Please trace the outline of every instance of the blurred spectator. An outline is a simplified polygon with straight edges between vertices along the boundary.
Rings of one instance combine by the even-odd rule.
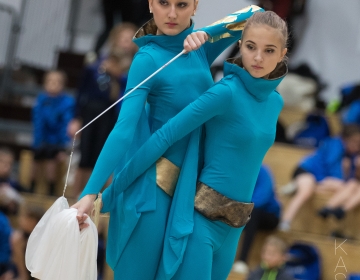
[[[326,85],[322,82],[320,77],[306,64],[303,63],[295,68],[289,70],[289,72],[283,83],[277,89],[283,98],[285,106],[300,112],[305,115],[303,119],[292,123],[286,129],[286,135],[289,142],[300,146],[312,148],[317,147],[325,139],[331,135],[329,124],[325,112],[325,105],[320,96],[321,91],[325,89]]]
[[[20,188],[18,184],[10,179],[11,172],[14,160],[14,155],[10,149],[1,146],[0,151],[0,280],[9,280],[13,279],[13,274],[11,270],[11,261],[10,263],[11,253],[10,238],[12,229],[9,220],[9,216],[16,214],[18,210],[20,204],[22,200],[18,192]]]
[[[14,189],[8,185],[2,185],[0,188],[0,211],[7,216],[16,215],[18,212],[19,207],[22,202],[22,198],[20,194]]]
[[[294,278],[298,280],[302,279],[311,280],[317,280],[326,279],[322,277],[322,266],[323,262],[321,254],[317,245],[311,242],[307,242],[299,240],[292,243],[288,249],[286,267],[287,272],[291,274]]]
[[[11,256],[10,237],[12,229],[11,228],[10,223],[7,216],[0,209],[0,279],[13,279],[9,277],[12,277],[10,259]],[[1,206],[1,202],[0,200],[0,204]]]
[[[354,84],[343,87],[341,91],[342,101],[339,107],[341,107],[338,109],[343,109],[343,113],[342,120],[344,124],[349,124],[354,123],[360,125],[360,84]]]
[[[58,164],[64,161],[66,157],[65,151],[69,144],[70,139],[67,134],[67,128],[68,124],[73,117],[74,106],[75,102],[73,98],[68,95],[63,91],[66,83],[66,77],[65,73],[56,70],[47,72],[44,79],[44,92],[40,92],[33,110],[34,141],[33,145],[34,155],[34,167],[33,176],[31,184],[31,190],[35,191],[36,179],[39,169],[39,161],[46,160],[45,164],[46,171],[41,173],[45,173],[48,187],[48,191],[50,195],[54,194],[56,183],[56,173]]]
[[[5,186],[5,185],[10,186],[16,190],[19,191],[23,191],[23,189],[20,185],[20,184],[15,181],[11,179],[11,174],[13,166],[15,160],[15,156],[12,150],[6,147],[0,147],[0,187]]]
[[[346,187],[347,188],[342,188],[335,192],[333,196],[329,199],[325,206],[318,211],[318,215],[325,219],[331,216],[335,217],[339,221],[345,218],[347,212],[348,212],[360,205],[360,195],[359,170],[358,170],[360,166],[359,162],[360,158],[359,157],[355,160],[357,161],[356,166],[357,170],[356,175],[356,179],[350,179]],[[343,233],[337,232],[337,236],[339,237]]]
[[[303,204],[311,198],[316,190],[318,192],[338,191],[344,187],[353,184],[353,179],[355,175],[358,162],[357,157],[360,151],[360,127],[356,125],[348,125],[343,127],[342,137],[337,137],[329,138],[323,142],[317,150],[311,155],[302,160],[298,168],[294,171],[293,180],[289,185],[293,186],[296,191],[295,195],[290,202],[283,214],[279,229],[285,231],[289,231],[291,222]]]
[[[280,215],[280,204],[276,197],[274,186],[273,177],[269,168],[263,165],[260,170],[255,187],[252,199],[255,205],[251,215],[251,219],[245,227],[244,230],[242,243],[239,260],[234,263],[233,271],[239,273],[246,274],[248,273],[247,262],[248,255],[257,232],[260,230],[274,230],[278,226]]]
[[[269,236],[266,240],[262,248],[261,257],[261,262],[260,266],[249,274],[247,280],[294,280],[293,276],[286,270],[285,265],[287,257],[287,253],[288,249],[286,243],[281,239],[275,236]]]
[[[27,269],[25,263],[25,253],[28,240],[31,233],[46,211],[40,207],[32,205],[25,205],[21,211],[18,220],[19,228],[13,232],[11,238],[12,258],[12,262],[15,267],[14,272],[16,276],[16,280],[25,280],[36,279],[31,277],[30,273]]]
[[[119,17],[122,22],[129,22],[135,24],[136,26],[140,26],[151,18],[149,11],[148,0],[124,0],[120,1],[116,0],[102,0],[102,7],[104,22],[104,28],[102,32],[97,39],[94,52],[95,51],[98,55],[101,48],[108,38],[109,34],[111,30],[114,26],[117,21],[116,18]]]
[[[326,117],[324,113],[320,110],[316,110],[306,115],[306,118],[302,121],[292,124],[288,129],[288,135],[291,136],[290,138],[295,145],[307,148],[316,148],[326,139],[331,136],[330,128]]]
[[[20,204],[22,200],[19,191],[23,190],[21,186],[15,181],[11,179],[11,174],[14,162],[15,157],[13,153],[9,148],[5,147],[0,147],[0,210],[3,214],[8,215],[13,215],[17,213]]]
[[[110,34],[108,45],[109,45],[109,54],[100,58],[85,68],[83,78],[78,91],[75,115],[68,128],[69,135],[74,136],[77,131],[91,121],[121,97],[125,91],[127,79],[127,74],[133,58],[137,50],[137,46],[131,41],[137,29],[136,26],[130,23],[123,23],[114,27]],[[103,146],[116,121],[120,108],[120,103],[118,106],[114,107],[88,127],[81,132],[80,151],[81,157],[78,169],[75,178],[74,187],[76,194],[79,194],[85,185],[90,175]]]

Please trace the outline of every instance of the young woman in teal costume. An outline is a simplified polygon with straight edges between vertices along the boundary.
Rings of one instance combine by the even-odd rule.
[[[206,132],[204,166],[201,170],[196,188],[192,177],[187,182],[191,187],[187,189],[195,199],[186,211],[193,210],[194,223],[193,232],[190,236],[181,264],[177,270],[168,260],[174,258],[172,250],[167,250],[166,242],[172,243],[175,239],[171,228],[174,221],[169,218],[162,261],[159,267],[156,279],[176,279],[217,280],[226,279],[230,271],[236,252],[238,239],[252,209],[251,199],[256,181],[264,156],[274,141],[278,116],[283,106],[283,99],[275,90],[286,74],[288,69],[283,61],[287,51],[286,46],[288,34],[285,22],[273,12],[255,13],[247,22],[240,45],[241,57],[225,62],[224,71],[225,77],[188,106],[156,132],[150,138],[136,153],[114,180],[112,185],[106,190],[116,196],[124,190],[156,160],[166,153],[178,141],[205,123]],[[183,190],[177,188],[177,193]]]
[[[79,202],[72,206],[78,210],[80,228],[85,227],[84,220],[91,209],[95,196],[101,189],[110,175],[117,172],[137,149],[157,130],[213,84],[209,67],[218,55],[231,44],[240,38],[243,22],[260,8],[255,6],[229,16],[221,27],[214,30],[207,29],[194,33],[191,18],[197,7],[198,0],[149,0],[149,6],[155,18],[143,26],[136,35],[134,41],[140,48],[134,59],[129,73],[126,91],[129,91],[183,50],[183,45],[186,37],[190,50],[204,43],[198,50],[183,55],[125,99],[117,122],[102,150],[93,172],[82,194]],[[133,183],[131,188],[117,196],[113,196],[111,192],[103,192],[104,212],[110,212],[110,220],[107,250],[107,261],[115,273],[115,279],[154,279],[162,251],[165,229],[170,207],[185,203],[187,197],[177,196],[173,198],[161,188],[157,187],[159,174],[157,166],[153,166]],[[181,169],[178,181],[171,177],[178,189],[182,189],[185,178],[197,178],[198,152],[200,131],[199,129],[174,144],[163,156],[173,165]],[[186,236],[193,230],[178,223],[172,228],[182,236]],[[208,35],[213,42],[204,42]],[[148,103],[148,112],[145,111],[144,103]],[[178,247],[182,250],[185,240]]]

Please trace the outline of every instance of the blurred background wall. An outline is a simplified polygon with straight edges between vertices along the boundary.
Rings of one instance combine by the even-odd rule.
[[[4,5],[13,8],[17,13],[17,17],[22,24],[14,54],[15,63],[26,64],[45,69],[53,67],[56,60],[56,55],[59,50],[68,50],[80,53],[86,53],[93,48],[96,37],[102,28],[102,22],[99,0],[0,0],[0,64],[4,64],[7,56],[6,49],[11,28],[11,15],[1,9]],[[326,101],[337,98],[340,86],[346,84],[360,81],[360,19],[359,15],[360,5],[359,0],[348,0],[344,1],[332,0],[308,0],[305,14],[295,24],[295,34],[298,38],[298,45],[291,55],[290,65],[295,66],[305,61],[316,72],[328,86],[322,93]],[[201,0],[195,19],[196,27],[200,27],[208,24],[231,12],[257,2],[249,0]],[[220,57],[215,63],[219,64],[224,57]]]

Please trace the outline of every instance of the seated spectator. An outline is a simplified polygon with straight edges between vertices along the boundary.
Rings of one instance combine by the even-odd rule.
[[[4,186],[6,185],[11,187],[18,191],[23,191],[23,189],[20,185],[20,184],[13,180],[12,181],[11,174],[15,158],[13,151],[6,147],[0,147],[0,187]]]
[[[345,124],[350,124],[352,123],[360,125],[360,98],[359,100],[360,92],[360,84],[350,84],[352,85],[344,86],[341,91],[342,101],[338,110],[342,109],[342,122]]]
[[[56,173],[58,165],[65,160],[66,156],[65,151],[69,144],[70,139],[67,134],[67,128],[68,124],[73,117],[74,106],[75,102],[73,98],[65,93],[64,89],[66,82],[66,76],[63,72],[54,70],[46,73],[44,80],[44,92],[40,92],[33,110],[34,141],[33,145],[34,155],[34,167],[33,176],[31,184],[31,190],[35,191],[36,177],[40,171],[39,168],[39,162],[45,159],[45,171],[40,172],[46,176],[49,195],[54,195],[56,183]]]
[[[40,207],[36,206],[24,206],[18,218],[19,228],[12,233],[11,238],[12,258],[12,262],[15,267],[14,273],[17,280],[25,280],[36,279],[31,277],[30,273],[27,269],[25,263],[25,253],[28,239],[31,233],[46,211]]]
[[[11,269],[11,265],[10,261],[11,257],[10,240],[11,231],[12,231],[8,218],[0,209],[0,279],[11,279],[13,278],[8,278],[12,276]]]
[[[9,149],[4,147],[0,147],[0,280],[12,280],[14,276],[11,264],[11,246],[10,239],[12,230],[8,216],[15,215],[18,211],[19,206],[22,200],[18,190],[22,189],[20,185],[11,179],[11,172],[14,160],[14,153]]]
[[[18,191],[23,191],[23,188],[16,181],[11,179],[11,175],[15,158],[14,153],[9,148],[5,147],[0,147],[0,210],[3,214],[8,215],[13,215],[17,214],[18,209],[22,199]]]
[[[329,199],[325,206],[318,211],[318,215],[325,219],[331,216],[335,217],[337,220],[341,220],[346,217],[346,213],[354,209],[360,205],[360,184],[357,176],[357,179],[350,179],[346,187],[347,188],[342,188],[335,192],[333,196]]]
[[[253,271],[248,276],[247,280],[294,280],[293,276],[285,269],[285,264],[287,256],[287,246],[285,242],[281,239],[275,236],[269,236],[266,240],[262,248],[261,257],[261,264]]]
[[[260,230],[274,230],[278,226],[280,215],[280,204],[276,197],[272,175],[270,169],[263,165],[260,170],[255,187],[252,199],[254,203],[254,208],[251,214],[251,218],[247,225],[244,228],[242,244],[239,260],[234,263],[233,271],[239,273],[244,274],[248,273],[247,261],[248,255],[257,232]]]
[[[11,187],[7,185],[4,185],[0,187],[0,211],[4,214],[8,216],[16,215],[18,213],[19,207],[22,202],[22,198],[20,194],[16,190]]]
[[[338,191],[345,186],[354,183],[351,179],[355,177],[356,165],[359,161],[356,159],[360,151],[360,127],[356,125],[345,125],[341,137],[334,137],[324,141],[318,149],[314,153],[302,160],[298,167],[294,172],[292,184],[294,184],[296,191],[295,195],[283,213],[279,229],[283,231],[289,231],[291,223],[302,205],[312,197],[315,191],[320,192],[333,192]]]
[[[78,91],[76,104],[75,117],[68,126],[69,135],[74,136],[77,131],[91,121],[110,106],[117,100],[122,97],[126,87],[128,71],[133,58],[137,50],[137,46],[131,41],[137,29],[135,25],[128,23],[123,23],[114,27],[110,34],[108,43],[109,49],[109,53],[105,56],[99,58],[84,69],[83,77]],[[120,104],[119,104],[107,112],[87,128],[82,131],[80,143],[80,162],[75,177],[74,188],[77,196],[81,192],[88,180],[103,146],[108,136],[115,124],[120,110]]]

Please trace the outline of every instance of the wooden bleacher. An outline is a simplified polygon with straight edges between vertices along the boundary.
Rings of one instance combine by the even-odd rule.
[[[282,186],[290,182],[292,178],[292,175],[300,160],[307,155],[308,155],[314,150],[294,146],[289,144],[283,144],[275,143],[269,150],[266,155],[264,159],[264,163],[270,167],[274,175],[276,186]]]
[[[32,150],[25,150],[20,151],[19,172],[19,180],[20,184],[26,188],[29,188],[32,176],[33,154]],[[65,182],[65,178],[67,170],[67,162],[65,162],[60,166],[58,167],[57,174],[57,184],[55,190],[55,196],[59,196],[62,195]],[[48,195],[48,191],[45,178],[43,173],[39,171],[39,175],[36,179],[37,183],[36,186],[35,193],[44,195]],[[67,197],[74,197],[73,193],[73,189],[69,185],[66,191]],[[41,163],[40,169],[45,171],[44,163]]]

